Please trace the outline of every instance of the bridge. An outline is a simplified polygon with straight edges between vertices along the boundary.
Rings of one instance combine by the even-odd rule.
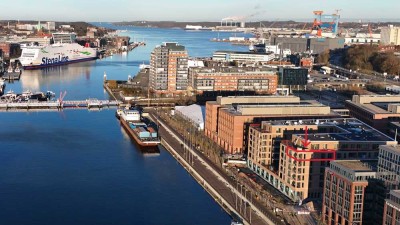
[[[93,99],[88,99],[84,100],[54,101],[26,101],[16,102],[0,101],[0,110],[23,109],[58,109],[60,110],[66,108],[89,108],[87,109],[93,108],[116,107],[120,106],[123,102],[119,101],[103,100]]]

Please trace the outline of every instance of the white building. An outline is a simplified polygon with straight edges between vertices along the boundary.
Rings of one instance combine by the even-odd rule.
[[[272,60],[275,58],[275,54],[271,53],[264,53],[244,52],[224,51],[215,51],[213,55],[213,60],[216,61],[221,61],[230,62],[234,61],[243,62],[267,62]]]
[[[32,31],[36,26],[37,25],[27,24],[17,24],[16,27],[18,30],[25,30]]]
[[[204,62],[201,60],[189,59],[188,62],[188,66],[189,68],[194,67],[205,67]]]
[[[381,42],[381,34],[376,34],[362,33],[358,33],[354,35],[349,36],[351,35],[345,37],[345,44],[349,45],[356,44],[369,44],[374,43],[372,44],[377,44]]]
[[[400,45],[400,27],[395,27],[392,25],[390,25],[390,26],[382,28],[381,29],[381,43],[385,45]]]
[[[195,104],[188,106],[176,106],[174,112],[175,115],[178,115],[192,122],[195,126],[199,128],[199,130],[204,130],[205,112],[205,106],[202,106]]]
[[[55,22],[47,22],[47,30],[52,31],[54,31],[56,28]]]

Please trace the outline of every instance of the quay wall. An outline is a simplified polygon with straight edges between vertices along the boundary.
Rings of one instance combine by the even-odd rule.
[[[220,205],[223,199],[224,199],[222,207],[230,214],[235,214],[243,219],[244,224],[258,225],[259,224],[276,224],[280,225],[284,223],[272,217],[266,212],[256,206],[251,200],[250,196],[246,196],[235,188],[235,184],[232,184],[221,175],[195,151],[189,147],[187,143],[177,136],[177,134],[173,131],[162,121],[157,120],[161,127],[167,133],[168,141],[160,134],[162,138],[162,143],[175,158],[179,156],[178,162],[184,165],[185,169],[189,169],[196,172],[196,176],[192,176],[199,182],[200,185],[204,187],[202,183],[207,180],[214,184],[208,183],[206,187],[211,187],[211,185],[216,185],[210,194],[215,198]],[[193,167],[183,159],[181,154],[175,149],[170,146],[175,140],[188,151],[189,155],[192,154],[192,160],[194,159],[194,167],[197,164],[197,168]],[[242,200],[249,206],[243,210],[241,209],[235,210],[235,197],[231,196],[237,196],[238,206]],[[156,122],[155,116],[150,113],[150,119]],[[229,195],[219,192],[228,191]],[[201,170],[206,170],[206,173],[202,172]],[[197,176],[201,177],[199,181]],[[230,203],[228,197],[234,199],[230,199]],[[223,184],[218,185],[218,182]],[[214,194],[219,197],[214,197]],[[203,177],[199,174],[202,173]],[[190,174],[194,174],[192,171]]]
[[[199,174],[197,172],[189,163],[180,156],[180,154],[175,151],[168,143],[165,139],[161,138],[161,143],[166,150],[186,169],[189,173],[214,199],[229,215],[233,212],[237,215],[239,215],[239,214],[221,195]],[[250,223],[242,218],[245,225],[250,225]]]

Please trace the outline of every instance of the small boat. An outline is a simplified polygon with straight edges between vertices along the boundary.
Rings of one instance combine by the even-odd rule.
[[[139,69],[141,70],[146,69],[150,69],[150,65],[147,65],[143,63],[139,65]]]
[[[7,73],[13,73],[14,71],[11,65],[8,67]]]
[[[20,66],[17,66],[14,71],[16,73],[21,73],[21,71],[19,67]]]
[[[17,98],[17,94],[16,94],[11,90],[10,90],[6,92],[7,93],[2,96],[1,97],[2,100],[13,101],[15,101]]]

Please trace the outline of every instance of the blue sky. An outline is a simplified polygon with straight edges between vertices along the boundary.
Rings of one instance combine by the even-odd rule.
[[[313,16],[312,11],[317,10],[322,10],[328,13],[333,13],[335,9],[341,9],[340,14],[343,19],[362,19],[366,20],[379,19],[394,19],[399,20],[400,16],[395,14],[400,8],[400,0],[281,0],[171,0],[13,0],[5,0],[1,4],[2,11],[0,15],[0,19],[41,20],[70,21],[122,21],[145,20],[164,20],[187,21],[218,21],[223,18],[230,17],[246,17],[248,21],[254,21],[262,19],[267,20],[275,20],[294,19],[303,20],[308,19],[312,20]]]

